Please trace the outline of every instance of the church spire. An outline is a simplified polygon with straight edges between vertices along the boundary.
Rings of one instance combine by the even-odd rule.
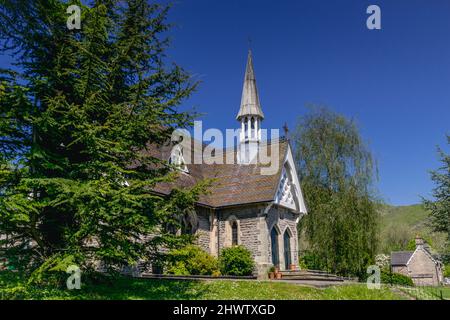
[[[244,82],[242,95],[240,109],[236,118],[239,122],[245,117],[254,117],[255,119],[262,120],[264,117],[260,104],[256,83],[256,81],[253,64],[252,54],[251,50],[249,50]]]
[[[264,115],[261,108],[256,83],[251,50],[249,50],[242,95],[240,110],[236,118],[241,123],[240,138],[240,148],[239,161],[242,163],[249,163],[255,159],[257,155],[262,135],[261,128],[261,123],[264,118]]]

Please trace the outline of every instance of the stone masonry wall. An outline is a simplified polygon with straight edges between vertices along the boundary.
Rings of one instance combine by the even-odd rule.
[[[196,211],[198,218],[199,223],[196,235],[198,236],[197,241],[197,245],[199,245],[202,249],[211,254],[211,223],[210,219],[211,214],[210,210],[200,207],[196,207]]]
[[[439,285],[439,280],[436,265],[426,253],[422,249],[418,249],[412,257],[408,265],[409,275],[413,280],[416,285]]]

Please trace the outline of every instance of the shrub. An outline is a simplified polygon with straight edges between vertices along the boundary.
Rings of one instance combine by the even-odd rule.
[[[169,254],[168,258],[167,273],[177,275],[211,275],[216,276],[220,275],[217,259],[206,252],[197,246],[193,245],[189,245],[181,249],[172,250]]]
[[[236,246],[224,249],[223,249],[220,254],[219,260],[220,270],[222,274],[226,275],[243,276],[247,276],[252,274],[255,266],[253,259],[249,250],[242,246]]]
[[[305,251],[301,257],[299,259],[299,265],[301,269],[321,270],[325,271],[329,271],[324,265],[319,257],[313,253],[308,251]]]
[[[446,277],[450,277],[450,264],[446,264],[445,266],[444,264],[443,276]]]
[[[381,274],[381,282],[387,284],[395,285],[414,286],[414,284],[411,278],[407,276],[397,273],[386,272],[382,271]]]

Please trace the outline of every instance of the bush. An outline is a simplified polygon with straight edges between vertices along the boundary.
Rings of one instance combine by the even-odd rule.
[[[301,269],[319,270],[328,271],[326,267],[323,263],[322,259],[321,259],[315,254],[309,251],[304,251],[302,256],[300,257],[299,258],[299,265]]]
[[[220,252],[219,262],[220,270],[222,274],[226,275],[241,276],[245,276],[252,275],[255,266],[253,259],[249,250],[242,246],[236,246],[224,249]]]
[[[443,276],[446,277],[450,277],[450,264],[446,264],[445,266],[444,264]]]
[[[381,282],[385,284],[398,285],[410,286],[414,286],[414,284],[411,278],[407,276],[398,273],[384,272],[382,270],[381,275]]]
[[[206,252],[197,246],[190,245],[180,249],[172,250],[169,254],[168,258],[167,273],[177,275],[211,275],[216,276],[220,275],[217,259]]]

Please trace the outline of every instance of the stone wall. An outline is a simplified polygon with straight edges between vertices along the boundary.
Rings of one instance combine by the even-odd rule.
[[[439,285],[439,280],[437,267],[435,263],[426,252],[422,249],[417,249],[413,255],[408,265],[409,275],[413,281],[417,285]]]
[[[242,206],[218,210],[217,215],[218,227],[213,234],[213,237],[219,241],[218,245],[219,250],[231,246],[231,226],[234,220],[238,225],[238,244],[244,246],[249,249],[256,264],[256,268],[255,273],[261,276],[266,276],[268,268],[273,265],[272,258],[270,232],[274,226],[279,232],[279,257],[281,270],[285,270],[284,247],[283,237],[285,232],[288,232],[290,236],[291,258],[291,264],[298,266],[298,241],[296,220],[299,216],[292,213],[288,210],[274,205],[266,213],[267,205],[262,204],[250,206]]]
[[[197,239],[197,245],[207,252],[212,254],[211,241],[211,210],[197,206],[196,211],[197,215],[199,224],[196,234],[198,238]]]
[[[254,206],[245,206],[230,208],[219,210],[217,213],[219,221],[219,237],[219,250],[231,246],[231,222],[236,221],[238,225],[238,244],[244,246],[250,250],[255,261],[260,261],[266,254],[263,244],[264,240],[262,236],[267,230],[261,222],[265,220],[261,214],[265,206],[258,205]]]

